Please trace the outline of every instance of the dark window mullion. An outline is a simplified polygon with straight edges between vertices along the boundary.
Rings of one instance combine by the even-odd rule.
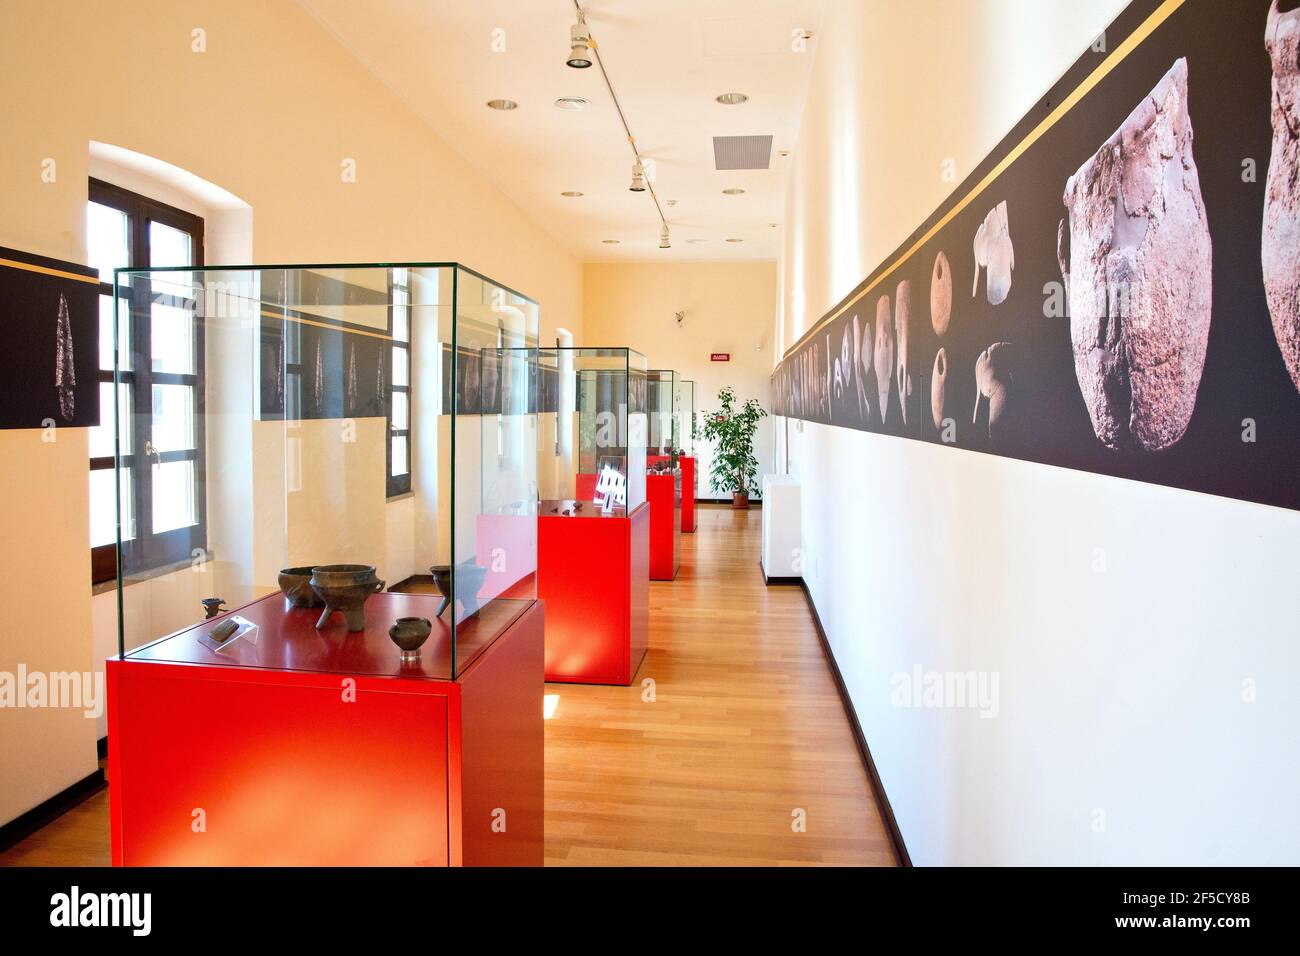
[[[153,371],[151,375],[151,384],[158,384],[181,385],[193,387],[198,385],[198,375],[190,373],[177,373]]]

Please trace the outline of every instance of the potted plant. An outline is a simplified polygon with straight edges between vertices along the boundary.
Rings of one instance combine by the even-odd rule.
[[[757,494],[758,463],[753,450],[753,442],[759,421],[768,414],[755,399],[749,399],[737,409],[735,391],[729,386],[719,390],[717,397],[721,407],[718,412],[704,412],[703,438],[715,443],[710,473],[710,482],[713,489],[721,492],[732,491],[733,509],[748,509],[750,494]]]

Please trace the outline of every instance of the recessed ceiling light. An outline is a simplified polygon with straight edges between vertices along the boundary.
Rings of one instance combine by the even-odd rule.
[[[582,97],[570,96],[565,96],[556,99],[553,104],[561,110],[570,111],[578,111],[586,108],[589,101]]]
[[[787,149],[782,149],[778,151],[778,156],[785,158],[791,156],[791,150]]]
[[[744,240],[741,238],[729,238],[724,241],[731,243],[742,243]]]
[[[745,190],[742,188],[728,188],[721,191],[726,195],[741,195],[745,193]]]
[[[770,228],[774,228],[772,229],[778,228],[778,223],[773,222],[768,224]]]
[[[619,244],[621,240],[615,239],[603,239],[601,243],[608,244]]]
[[[716,101],[724,105],[739,105],[745,103],[749,98],[746,94],[735,92],[731,92],[722,94],[716,97]]]
[[[584,194],[580,191],[562,191],[561,194],[563,197],[570,198],[575,198],[582,197]]]
[[[516,109],[518,106],[517,102],[509,99],[494,99],[487,101],[487,105],[490,109],[507,111]]]

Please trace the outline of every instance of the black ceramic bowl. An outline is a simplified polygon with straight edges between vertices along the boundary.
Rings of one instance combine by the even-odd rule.
[[[370,595],[383,590],[384,581],[377,579],[375,566],[359,565],[327,565],[314,568],[310,584],[317,597],[326,606],[316,625],[318,629],[323,629],[334,611],[343,612],[350,633],[364,630],[363,604]]]
[[[279,572],[278,579],[279,588],[289,601],[291,606],[297,608],[305,608],[320,607],[321,603],[312,589],[310,583],[313,571],[313,567],[296,567],[283,569]]]

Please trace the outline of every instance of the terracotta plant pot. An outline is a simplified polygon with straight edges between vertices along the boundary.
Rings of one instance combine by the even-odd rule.
[[[748,492],[733,492],[733,509],[738,510],[748,510],[750,506]]]

